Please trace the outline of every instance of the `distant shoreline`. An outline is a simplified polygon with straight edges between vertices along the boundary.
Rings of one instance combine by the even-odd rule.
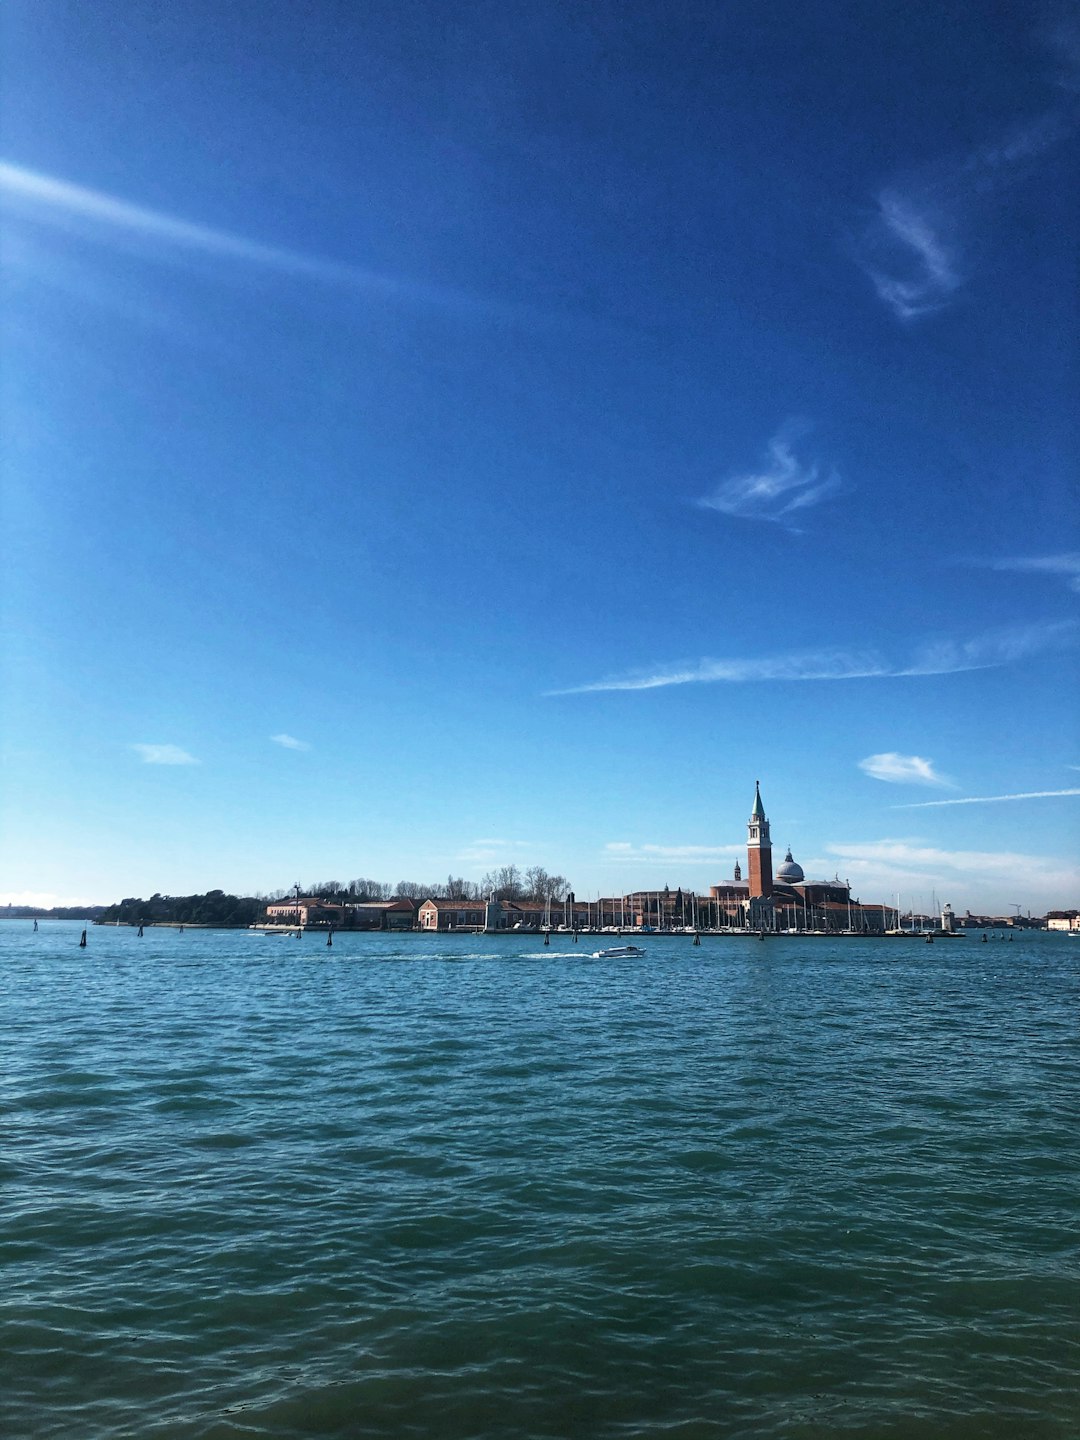
[[[344,937],[349,936],[407,937],[486,936],[536,941],[546,937],[574,944],[577,938],[599,939],[615,937],[693,941],[695,935],[705,939],[796,939],[958,940],[977,934],[993,934],[1058,933],[1037,925],[1006,926],[996,925],[959,927],[955,932],[935,931],[761,931],[747,929],[641,930],[630,927],[611,929],[488,931],[475,927],[435,930],[417,927],[391,930],[333,929],[324,925],[302,926],[303,935]],[[206,921],[142,921],[142,929],[249,931],[256,934],[284,937],[298,933],[295,925],[280,926],[211,924]],[[104,920],[91,916],[24,915],[0,915],[0,920],[24,925],[33,921],[89,925],[104,929],[120,928],[139,930],[139,922]]]

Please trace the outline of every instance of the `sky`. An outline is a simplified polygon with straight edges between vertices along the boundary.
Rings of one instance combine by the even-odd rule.
[[[701,889],[732,876],[759,778],[779,861],[788,845],[810,878],[841,877],[862,900],[998,912],[1080,906],[1080,450],[1080,7],[1063,5],[710,3],[397,0],[148,4],[10,0],[3,10],[0,141],[3,264],[0,903],[106,903],[127,895],[270,891],[318,880],[479,878],[494,866],[539,864],[568,877],[579,897],[667,885]]]

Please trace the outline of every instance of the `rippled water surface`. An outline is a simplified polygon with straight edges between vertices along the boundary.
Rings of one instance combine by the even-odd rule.
[[[590,959],[597,942],[484,937],[271,937],[245,932],[92,929],[81,952],[76,924],[0,924],[0,1432],[6,1437],[561,1437],[998,1437],[1071,1440],[1080,1433],[1080,1264],[1077,1223],[1080,1206],[1080,942],[1049,934],[939,942],[650,938],[644,960]]]

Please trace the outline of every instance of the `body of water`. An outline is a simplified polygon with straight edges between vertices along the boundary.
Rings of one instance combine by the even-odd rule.
[[[938,942],[649,938],[643,960],[591,959],[597,940],[415,935],[282,938],[249,932],[90,929],[87,949],[76,948],[81,924],[0,924],[0,1431],[7,1438],[443,1437],[447,1440],[865,1436],[880,1440],[1074,1440],[1080,1432],[1080,1106],[1080,941],[1048,934]]]

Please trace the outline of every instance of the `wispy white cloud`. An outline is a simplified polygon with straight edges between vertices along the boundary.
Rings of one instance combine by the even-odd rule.
[[[516,863],[522,858],[523,852],[534,851],[539,847],[527,840],[516,840],[499,837],[484,837],[469,843],[454,857],[456,862],[479,864]]]
[[[987,796],[964,797],[924,802],[914,802],[895,806],[892,808],[925,808],[995,803],[1061,797],[1080,796],[1080,788],[1066,788],[1066,789]]]
[[[296,738],[286,733],[280,733],[270,737],[271,741],[284,748],[295,751],[310,751],[312,747],[309,743]]]
[[[302,279],[343,286],[373,296],[383,296],[451,308],[498,309],[459,293],[395,277],[367,268],[281,247],[123,200],[112,195],[0,160],[0,200],[28,207],[37,216],[70,231],[76,225],[99,235],[121,237],[154,245],[156,251],[195,254],[274,271]]]
[[[946,238],[947,221],[939,206],[937,214],[925,196],[920,201],[892,190],[883,190],[877,197],[877,218],[867,245],[868,257],[865,266],[879,296],[901,320],[909,321],[938,310],[950,300],[963,281],[956,246]]]
[[[693,844],[665,845],[648,843],[637,845],[627,842],[608,842],[603,848],[602,859],[617,862],[633,860],[666,860],[689,864],[714,865],[724,858],[745,853],[745,845],[697,845]]]
[[[1072,6],[1065,10],[1057,6],[1057,12],[1050,15],[1047,22],[1040,29],[1040,37],[1050,51],[1055,61],[1055,82],[1064,89],[1073,93],[1080,92],[1080,19]]]
[[[172,744],[149,744],[137,743],[130,746],[140,757],[144,763],[158,765],[195,765],[201,763],[198,759],[182,748]]]
[[[1068,135],[1070,127],[1063,114],[1050,111],[1016,126],[1000,140],[988,144],[975,151],[967,162],[966,170],[975,173],[981,184],[992,183],[994,178],[993,172],[1002,169],[1006,170],[1037,158],[1052,148]]]
[[[964,641],[937,640],[921,646],[906,663],[891,661],[873,650],[856,651],[834,650],[738,659],[705,659],[619,675],[586,684],[548,692],[552,696],[609,691],[634,691],[697,683],[743,683],[898,678],[941,675],[997,667],[1076,642],[1078,622],[1066,621],[994,630]]]
[[[1076,551],[1044,556],[996,558],[988,562],[991,569],[1001,572],[1034,573],[1060,577],[1072,591],[1080,592],[1080,553]]]
[[[803,464],[793,450],[794,429],[789,427],[772,438],[768,443],[766,464],[757,471],[736,474],[720,484],[716,490],[697,502],[703,507],[737,518],[768,521],[793,528],[792,517],[835,494],[843,487],[835,469],[824,472],[817,463]]]
[[[1078,629],[1076,621],[1065,620],[999,628],[963,641],[939,639],[926,643],[918,649],[911,663],[896,673],[909,676],[944,674],[999,667],[1075,643]]]
[[[1060,904],[1080,886],[1080,867],[1074,861],[1015,852],[952,850],[927,845],[916,839],[889,838],[876,841],[832,843],[826,846],[830,868],[837,868],[867,900],[889,900],[898,891],[903,892],[905,909],[915,898],[928,907],[935,889],[941,901],[951,898],[958,909],[988,907],[992,913],[1002,913],[1014,902],[1035,906]]]
[[[635,691],[687,684],[720,682],[739,683],[865,678],[891,674],[872,653],[828,652],[829,653],[782,655],[769,657],[725,660],[708,659],[645,671],[635,671],[579,686],[547,692],[555,696],[604,691]]]
[[[885,752],[869,756],[858,762],[860,769],[870,777],[890,783],[910,783],[935,786],[951,786],[954,782],[935,771],[932,760],[916,755],[903,755],[896,752]]]
[[[89,900],[84,897],[63,896],[53,892],[8,891],[0,893],[0,905],[25,906],[46,909],[90,905],[102,902]]]
[[[991,198],[1029,173],[1035,163],[1075,129],[1074,107],[1061,104],[1024,119],[958,157],[945,157],[884,185],[875,196],[873,216],[854,247],[854,257],[871,281],[879,298],[901,322],[912,322],[939,311],[953,302],[970,275],[964,259],[967,235],[989,221]],[[1065,88],[1075,88],[1080,74],[1080,47],[1075,19],[1066,24],[1046,27],[1042,34],[1062,72]]]

